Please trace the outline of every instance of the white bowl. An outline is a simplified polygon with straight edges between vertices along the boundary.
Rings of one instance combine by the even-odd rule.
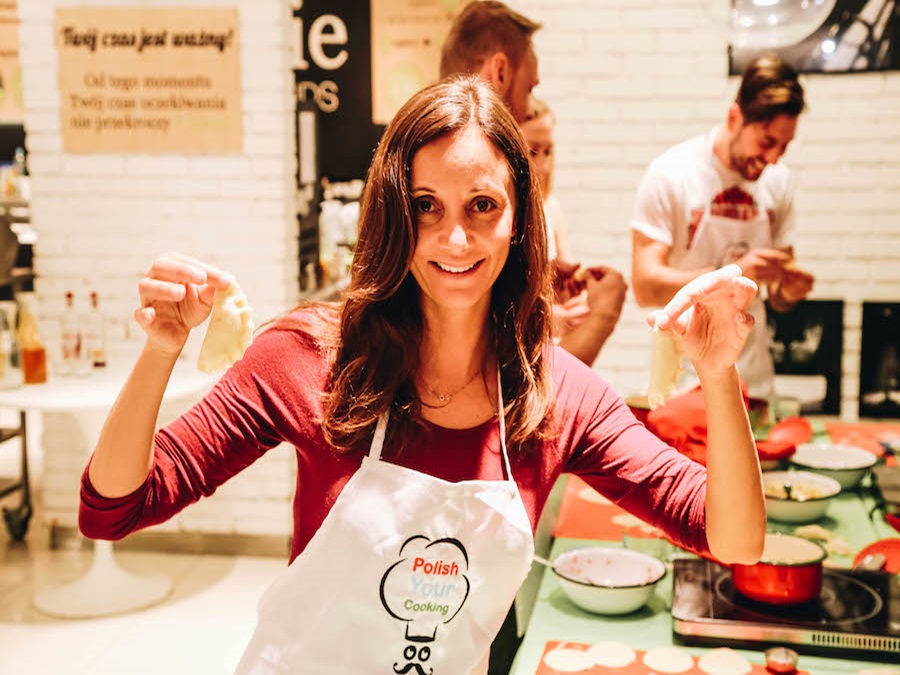
[[[857,485],[869,469],[877,463],[878,459],[876,455],[863,449],[851,446],[827,443],[808,443],[799,446],[791,459],[791,463],[805,470],[833,478],[839,482],[842,489],[852,488]]]
[[[616,548],[587,547],[575,549],[561,554],[553,561],[553,568],[563,590],[573,603],[585,610],[593,613],[615,615],[633,612],[645,605],[652,594],[656,585],[665,574],[665,566],[659,559],[636,551]]]
[[[763,473],[764,488],[766,493],[766,506],[767,516],[773,520],[791,523],[811,523],[824,516],[833,497],[841,491],[841,485],[836,479],[806,471],[771,471]],[[790,498],[786,497],[785,485],[790,483]]]

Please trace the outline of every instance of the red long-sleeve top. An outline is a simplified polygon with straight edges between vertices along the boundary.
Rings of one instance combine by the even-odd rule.
[[[154,436],[154,463],[146,482],[130,495],[112,499],[101,496],[92,486],[86,469],[83,474],[79,518],[80,529],[87,537],[113,540],[165,520],[205,496],[281,442],[295,447],[297,463],[291,561],[301,552],[320,525],[348,480],[361,464],[362,453],[337,453],[325,442],[319,422],[322,418],[322,393],[329,374],[325,358],[308,336],[292,330],[276,328],[263,332],[203,400]],[[694,550],[708,551],[705,530],[705,468],[663,443],[638,422],[616,392],[594,371],[558,347],[549,352],[557,395],[554,414],[558,434],[531,452],[510,455],[512,471],[533,527],[558,476],[565,471],[578,475],[607,498],[670,535],[674,541]],[[406,449],[399,457],[386,446],[381,458],[450,481],[503,478],[498,423],[494,420],[469,429],[447,429],[428,423],[415,429]]]

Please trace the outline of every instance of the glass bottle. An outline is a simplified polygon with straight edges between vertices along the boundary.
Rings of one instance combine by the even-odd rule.
[[[104,318],[99,306],[99,299],[96,291],[90,291],[90,307],[85,319],[85,328],[84,332],[86,353],[87,359],[93,368],[101,368],[106,366],[106,356],[104,326]]]
[[[61,363],[61,374],[68,375],[85,375],[90,373],[92,364],[86,349],[84,323],[83,318],[76,309],[74,301],[74,294],[69,290],[65,295],[65,305],[61,319],[62,358]]]
[[[46,382],[47,378],[47,366],[46,351],[40,336],[34,311],[34,297],[33,292],[19,293],[20,314],[18,332],[23,378],[24,384],[34,384]]]
[[[24,148],[18,146],[14,152],[14,158],[12,166],[13,178],[13,197],[22,199],[26,198],[27,194],[26,184],[28,180],[26,176],[27,171],[26,166],[26,154]]]
[[[6,389],[18,387],[24,382],[21,368],[18,341],[15,333],[17,309],[15,300],[4,298],[0,300],[0,388]]]
[[[61,375],[68,375],[73,373],[80,348],[80,339],[78,323],[74,307],[74,294],[68,290],[65,294],[65,304],[61,318],[61,358],[59,370]]]

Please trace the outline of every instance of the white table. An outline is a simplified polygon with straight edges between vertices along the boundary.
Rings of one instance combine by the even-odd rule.
[[[159,602],[171,592],[172,581],[163,574],[137,575],[122,569],[115,561],[112,541],[94,541],[92,565],[82,577],[60,586],[38,589],[33,602],[39,610],[51,616],[67,618],[86,618],[126,612],[146,607]],[[18,409],[24,412],[71,413],[80,426],[91,452],[95,446],[108,412],[125,382],[129,371],[127,367],[108,367],[84,377],[55,377],[46,383],[25,385],[15,389],[0,390],[0,406]],[[191,364],[179,362],[165,392],[164,403],[205,393],[217,379],[200,373]]]

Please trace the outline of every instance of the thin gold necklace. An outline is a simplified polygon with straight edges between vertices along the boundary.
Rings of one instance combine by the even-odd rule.
[[[423,406],[434,409],[443,408],[450,404],[455,396],[470,385],[478,376],[483,371],[483,366],[476,370],[468,381],[451,392],[441,393],[432,388],[423,378],[420,378],[427,389],[439,402],[438,404],[430,404],[423,401],[420,401]]]

